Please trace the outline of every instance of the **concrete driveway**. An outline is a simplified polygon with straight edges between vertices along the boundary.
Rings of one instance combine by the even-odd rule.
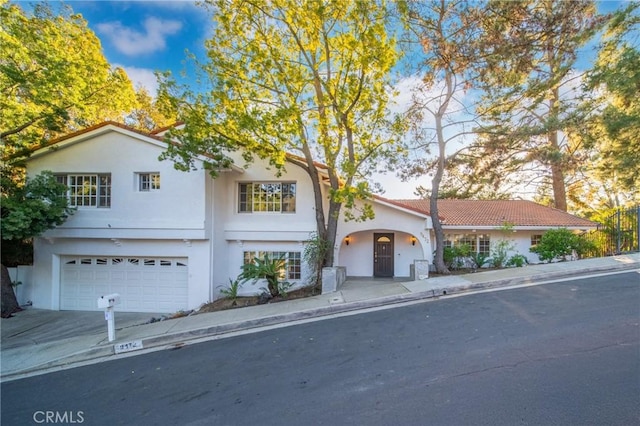
[[[53,311],[28,308],[20,312],[15,313],[13,317],[0,319],[0,331],[1,339],[0,343],[2,350],[40,344],[79,336],[102,335],[107,339],[107,325],[103,311],[90,312],[86,311]],[[162,314],[144,313],[126,313],[115,311],[115,326],[117,330],[146,323],[153,317],[159,318]]]

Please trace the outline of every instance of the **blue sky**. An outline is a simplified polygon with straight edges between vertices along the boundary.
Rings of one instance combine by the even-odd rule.
[[[186,49],[199,56],[204,56],[204,42],[209,36],[211,27],[209,13],[205,8],[196,5],[194,1],[171,0],[135,1],[69,1],[65,2],[88,21],[89,26],[101,40],[105,56],[112,65],[121,66],[127,71],[134,84],[141,84],[155,92],[156,84],[153,72],[171,70],[177,77],[184,67]],[[598,4],[602,12],[612,11],[620,5],[620,1],[603,1]],[[592,56],[591,49],[585,47],[584,57]],[[21,1],[24,8],[31,2]]]
[[[208,13],[203,7],[199,7],[192,1],[66,1],[76,13],[80,13],[101,41],[105,56],[112,65],[123,67],[135,84],[141,84],[153,91],[156,87],[154,71],[171,70],[177,77],[184,68],[185,50],[204,56],[204,44],[211,26]]]

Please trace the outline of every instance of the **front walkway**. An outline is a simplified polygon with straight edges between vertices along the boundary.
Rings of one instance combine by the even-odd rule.
[[[403,294],[411,292],[402,284],[411,281],[410,277],[394,278],[373,278],[369,277],[363,278],[358,277],[356,278],[348,278],[335,294],[335,297],[340,299],[332,302],[334,303],[349,302],[367,300],[382,297]]]

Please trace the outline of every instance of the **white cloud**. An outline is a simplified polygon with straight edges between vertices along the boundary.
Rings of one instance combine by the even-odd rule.
[[[144,68],[130,67],[116,64],[113,66],[123,68],[127,74],[132,82],[134,87],[142,86],[147,89],[147,90],[151,96],[155,97],[157,92],[158,86],[158,82],[153,70]]]
[[[164,50],[166,46],[166,40],[167,36],[175,34],[181,30],[183,24],[179,21],[173,20],[164,20],[153,17],[147,17],[143,23],[144,32],[137,31],[123,25],[120,21],[116,21],[103,23],[97,25],[97,30],[106,37],[113,43],[117,50],[126,55],[131,56]]]

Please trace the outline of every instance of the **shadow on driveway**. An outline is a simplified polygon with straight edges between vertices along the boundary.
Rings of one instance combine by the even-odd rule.
[[[13,315],[13,317],[0,319],[0,333],[1,337],[0,344],[3,350],[24,346],[39,344],[85,335],[95,335],[104,334],[105,340],[107,336],[107,324],[103,311],[53,311],[28,308]],[[116,332],[121,329],[146,323],[153,317],[158,318],[163,314],[119,312],[115,311],[115,322]]]

